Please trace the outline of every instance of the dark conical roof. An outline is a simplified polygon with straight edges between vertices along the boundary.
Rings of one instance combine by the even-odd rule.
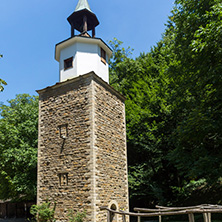
[[[87,31],[91,30],[100,24],[96,16],[91,10],[87,0],[79,0],[75,10],[67,19],[69,23],[70,23],[72,27],[80,32],[83,32],[83,19],[85,15],[87,18]]]

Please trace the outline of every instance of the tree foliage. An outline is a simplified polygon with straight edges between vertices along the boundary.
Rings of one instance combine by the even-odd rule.
[[[152,201],[163,200],[168,199],[163,193],[165,184],[163,178],[167,176],[166,171],[168,167],[166,156],[167,152],[165,146],[167,143],[168,132],[170,112],[170,107],[167,101],[169,96],[168,85],[169,81],[164,72],[167,66],[166,62],[162,57],[162,42],[154,49],[152,53],[142,54],[137,59],[132,59],[126,56],[124,48],[121,48],[121,43],[114,40],[113,45],[115,61],[119,62],[112,71],[111,74],[111,84],[126,97],[126,111],[127,133],[128,160],[129,164],[129,181],[131,201],[139,201],[139,204],[151,204]],[[169,189],[165,194],[170,195]],[[158,180],[162,177],[162,183]]]
[[[0,91],[1,93],[4,89],[3,85],[7,85],[7,84],[4,80],[0,78]],[[0,54],[0,58],[2,58],[4,56]]]
[[[111,59],[111,84],[126,97],[127,144],[128,148],[130,193],[132,205],[173,204],[184,204],[186,199],[192,198],[192,194],[205,187],[208,193],[216,186],[220,186],[220,180],[222,172],[222,156],[220,150],[221,146],[222,110],[221,104],[222,92],[222,65],[221,61],[222,55],[222,13],[222,3],[218,0],[176,0],[174,9],[169,19],[163,38],[152,49],[150,53],[142,54],[137,58],[133,59],[128,56],[125,49],[121,47],[121,43],[116,40],[112,43],[114,50],[114,63]],[[134,201],[140,199],[140,204]],[[215,203],[219,200],[215,198]]]
[[[209,183],[216,183],[221,176],[222,172],[221,162],[222,158],[220,150],[222,143],[221,126],[222,128],[222,61],[222,3],[218,0],[176,0],[176,8],[173,12],[174,16],[172,20],[174,28],[175,41],[173,50],[177,62],[177,66],[171,66],[168,72],[172,79],[172,85],[175,90],[171,102],[174,107],[174,112],[177,117],[177,124],[172,136],[174,141],[175,149],[171,152],[170,157],[173,162],[180,172],[183,175],[188,179],[195,179],[206,178]]]
[[[19,200],[23,199],[28,200],[33,200],[36,195],[37,154],[38,116],[38,99],[34,95],[33,97],[26,94],[17,95],[15,99],[8,101],[9,105],[1,105],[0,108],[0,161],[0,199],[6,199],[10,198]]]
[[[3,85],[7,85],[7,83],[2,79],[0,79],[0,91],[1,93],[4,89]]]

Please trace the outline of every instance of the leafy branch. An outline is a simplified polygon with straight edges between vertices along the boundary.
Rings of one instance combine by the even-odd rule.
[[[7,83],[3,80],[0,78],[0,91],[1,93],[4,89],[3,85],[7,85]],[[4,57],[2,56],[4,55],[0,54],[0,58]]]

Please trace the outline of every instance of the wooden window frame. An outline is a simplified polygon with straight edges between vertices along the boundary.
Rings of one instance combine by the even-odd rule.
[[[71,57],[64,60],[64,70],[68,70],[67,69],[73,68],[73,57]],[[69,65],[70,63],[71,61],[71,65]]]
[[[105,65],[106,63],[106,51],[102,48],[100,48],[100,52],[101,60]]]

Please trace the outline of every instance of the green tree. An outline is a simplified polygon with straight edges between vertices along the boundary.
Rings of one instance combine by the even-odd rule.
[[[175,54],[176,65],[171,65],[168,73],[172,79],[171,83],[174,90],[171,100],[176,120],[176,125],[175,129],[172,133],[172,140],[175,148],[169,155],[171,161],[177,168],[182,176],[184,176],[186,183],[193,180],[197,181],[204,178],[207,182],[212,184],[216,183],[221,176],[222,172],[222,156],[221,152],[222,140],[222,80],[222,5],[220,0],[177,0],[175,9],[171,18],[172,25],[174,28],[175,41],[173,51]]]
[[[170,106],[167,102],[169,95],[168,85],[169,81],[165,73],[167,67],[167,62],[164,56],[168,52],[163,42],[161,42],[153,49],[151,53],[145,54],[141,54],[136,60],[129,57],[124,48],[121,48],[121,42],[114,40],[113,46],[114,55],[111,67],[111,85],[126,97],[126,112],[127,134],[128,159],[129,167],[129,182],[131,203],[134,205],[150,205],[155,202],[164,203],[171,195],[169,187],[174,185],[174,170],[169,164],[166,158],[168,150],[167,146],[170,126],[171,122],[169,122],[171,114]]]
[[[17,200],[34,200],[36,194],[37,154],[38,122],[38,98],[27,94],[16,95],[16,98],[8,101],[9,105],[1,105],[0,108],[0,162],[0,199],[6,199],[11,198]]]
[[[111,85],[126,97],[127,144],[128,148],[130,193],[132,205],[145,204],[151,205],[156,203],[169,204],[184,204],[186,199],[192,198],[192,192],[201,191],[200,187],[206,187],[210,184],[217,184],[221,177],[222,165],[222,156],[220,151],[222,139],[221,135],[222,121],[222,96],[221,79],[222,67],[221,63],[222,43],[221,2],[217,0],[177,0],[176,5],[169,19],[163,38],[153,48],[150,53],[142,54],[136,59],[130,58],[125,49],[121,47],[121,42],[116,41],[112,44],[114,49],[114,55],[111,68]],[[207,187],[208,194],[216,187]],[[201,198],[197,199],[195,203],[200,204]],[[217,202],[219,198],[215,198],[213,202]],[[140,199],[140,203],[135,202]]]

